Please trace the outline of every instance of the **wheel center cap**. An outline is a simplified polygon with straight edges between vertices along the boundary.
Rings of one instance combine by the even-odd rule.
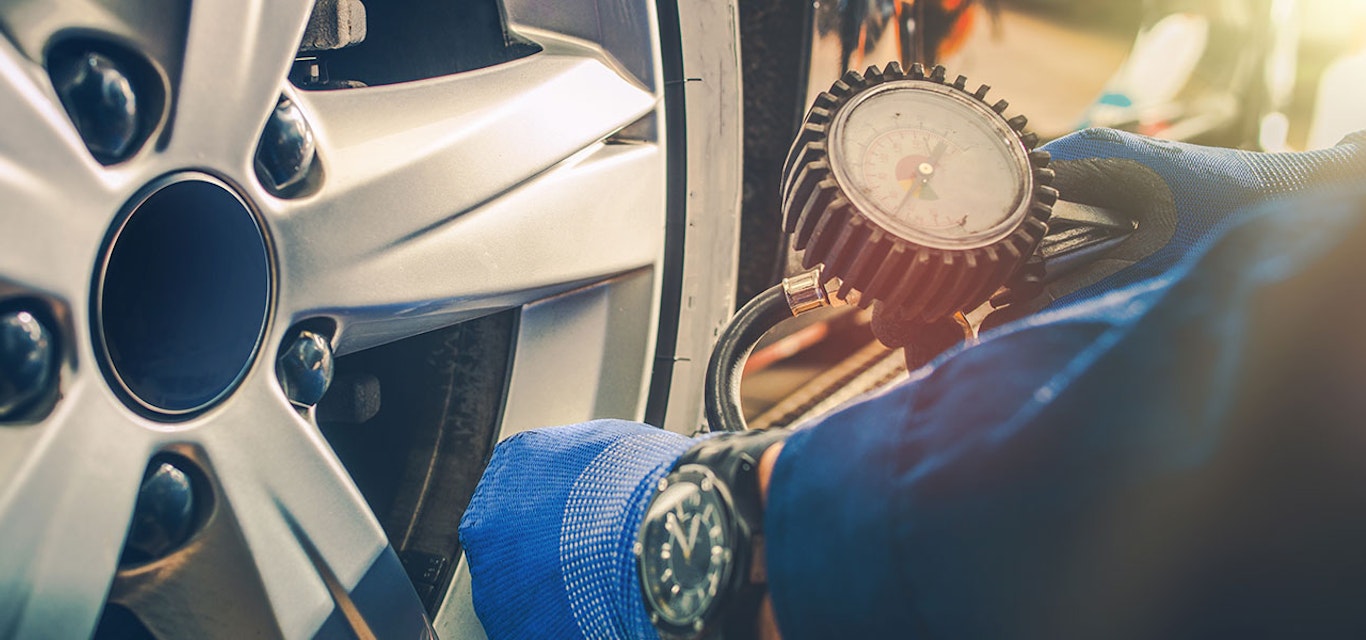
[[[102,367],[113,386],[134,409],[167,417],[186,417],[209,407],[228,396],[250,368],[264,335],[271,299],[271,273],[269,251],[262,228],[243,198],[221,181],[204,174],[187,172],[168,176],[149,185],[131,201],[108,240],[97,275],[93,306],[95,342],[103,357]]]

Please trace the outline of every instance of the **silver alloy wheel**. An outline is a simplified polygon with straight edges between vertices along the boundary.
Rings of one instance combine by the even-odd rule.
[[[0,637],[82,637],[91,634],[109,594],[143,473],[153,455],[167,451],[202,461],[241,538],[223,562],[246,561],[259,580],[268,630],[290,638],[314,635],[388,547],[384,532],[307,411],[298,411],[282,392],[272,364],[295,323],[320,317],[336,322],[333,349],[345,355],[504,309],[522,308],[502,433],[596,417],[609,410],[618,417],[643,418],[647,403],[667,398],[667,427],[691,432],[700,416],[700,380],[711,338],[730,312],[739,206],[739,79],[734,4],[684,0],[662,12],[646,0],[625,14],[586,0],[550,4],[507,1],[509,24],[545,51],[487,69],[406,83],[342,91],[302,92],[285,81],[312,6],[311,0],[198,0],[189,6],[173,0],[0,2],[0,152],[0,299],[51,300],[63,347],[59,394],[51,411],[36,421],[0,424]],[[272,293],[261,345],[230,395],[185,419],[172,421],[130,408],[104,375],[92,332],[91,295],[107,240],[121,210],[147,184],[189,169],[229,184],[260,218],[271,253]],[[54,35],[92,32],[160,62],[169,103],[146,144],[126,159],[105,165],[94,159],[68,117],[43,65]],[[294,102],[313,129],[323,179],[303,197],[279,198],[258,182],[252,160],[266,120],[282,96]],[[214,632],[208,621],[241,614],[216,607],[213,571],[165,581],[192,615],[158,616],[175,599],[131,598],[129,606],[162,638]],[[458,576],[435,623],[446,638],[479,634],[468,608],[466,580]],[[661,310],[676,309],[676,321],[661,323]],[[647,20],[615,25],[619,15]]]

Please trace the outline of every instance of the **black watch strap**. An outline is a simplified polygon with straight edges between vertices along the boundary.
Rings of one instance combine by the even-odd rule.
[[[701,441],[683,454],[675,465],[675,469],[688,465],[699,465],[708,468],[729,491],[738,536],[735,542],[737,558],[736,570],[722,596],[723,602],[719,627],[725,640],[739,640],[754,637],[759,606],[766,591],[766,578],[752,575],[755,559],[751,552],[763,549],[763,507],[759,484],[759,462],[766,449],[790,436],[789,429],[773,429],[726,433]]]
[[[786,439],[790,433],[786,428],[724,433],[699,442],[683,454],[675,464],[675,469],[692,463],[708,468],[730,491],[736,517],[748,527],[746,533],[753,534],[762,532],[763,512],[758,482],[758,462],[764,452],[774,444]]]

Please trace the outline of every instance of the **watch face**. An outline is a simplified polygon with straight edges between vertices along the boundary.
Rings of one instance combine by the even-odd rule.
[[[656,620],[677,627],[701,629],[705,618],[729,576],[733,558],[726,504],[710,471],[680,473],[669,476],[670,483],[655,497],[648,510],[641,530],[639,563],[641,583]]]
[[[840,111],[831,127],[830,162],[836,178],[855,205],[866,217],[899,237],[921,245],[944,249],[971,249],[991,244],[1010,234],[1025,218],[1033,177],[1024,147],[1008,124],[976,98],[937,83],[909,80],[885,83],[855,99]]]

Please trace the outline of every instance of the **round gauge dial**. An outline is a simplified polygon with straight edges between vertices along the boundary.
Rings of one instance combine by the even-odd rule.
[[[838,282],[838,296],[866,307],[879,300],[901,322],[930,323],[986,302],[1032,258],[1047,230],[1052,207],[1058,197],[1047,151],[1034,149],[1039,137],[1023,130],[1028,121],[1023,115],[1005,116],[1008,101],[987,102],[988,85],[969,91],[964,75],[950,80],[942,65],[928,71],[917,63],[904,72],[895,61],[882,68],[871,67],[864,73],[850,71],[814,100],[784,165],[783,204],[785,227],[805,269],[817,268],[821,285]]]
[[[664,622],[677,627],[692,627],[704,618],[728,576],[732,560],[731,543],[724,501],[708,474],[699,481],[680,481],[668,486],[655,497],[646,515],[641,532],[640,572],[643,589],[654,611]]]
[[[999,240],[1017,228],[1027,212],[1031,190],[1031,166],[1023,145],[1013,130],[980,101],[943,85],[927,81],[902,80],[879,85],[850,102],[833,122],[830,135],[830,162],[837,180],[853,203],[870,219],[900,237],[924,246],[945,249],[977,248]]]

